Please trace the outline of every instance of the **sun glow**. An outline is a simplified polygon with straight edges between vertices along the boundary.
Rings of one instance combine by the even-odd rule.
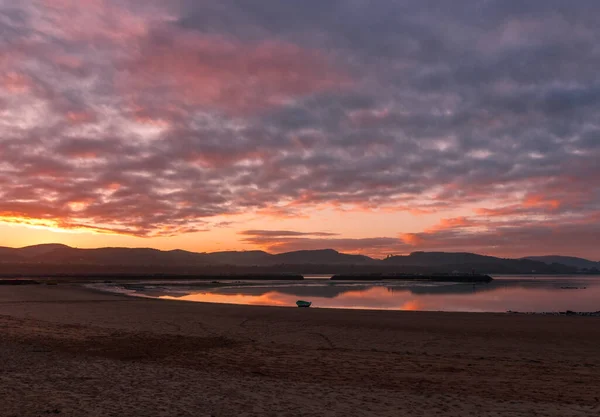
[[[73,232],[73,230],[68,230],[60,227],[58,220],[47,220],[41,219],[27,218],[12,216],[0,216],[0,223],[11,224],[15,224],[25,226],[29,228],[39,229],[43,229],[55,232],[65,233],[66,232]]]
[[[15,225],[24,226],[31,229],[39,229],[59,233],[82,233],[105,234],[118,234],[108,230],[104,230],[96,227],[83,225],[66,225],[61,220],[55,219],[41,219],[12,216],[0,216],[0,223],[10,225]]]

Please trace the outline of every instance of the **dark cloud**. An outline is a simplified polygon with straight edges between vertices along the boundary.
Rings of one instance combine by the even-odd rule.
[[[0,6],[0,215],[15,221],[47,221],[63,227],[86,227],[141,236],[169,235],[207,229],[213,216],[259,210],[263,213],[298,214],[310,207],[322,205],[433,212],[447,209],[488,208],[487,214],[527,219],[533,237],[537,222],[553,219],[568,232],[568,215],[590,216],[600,204],[600,74],[600,31],[595,18],[600,11],[597,1],[582,0],[566,6],[564,1],[384,0],[374,7],[371,1],[244,0],[160,2],[97,0],[42,0]],[[345,248],[381,247],[404,248],[404,241],[324,239]],[[283,239],[276,245],[312,245],[319,235],[253,236]]]

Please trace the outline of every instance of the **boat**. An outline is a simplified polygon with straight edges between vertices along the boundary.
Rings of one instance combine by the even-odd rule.
[[[301,308],[307,308],[311,306],[312,302],[308,301],[298,300],[296,303],[297,306]]]

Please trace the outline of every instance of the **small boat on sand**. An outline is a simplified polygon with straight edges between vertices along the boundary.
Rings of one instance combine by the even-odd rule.
[[[298,300],[296,303],[297,306],[301,308],[307,308],[311,306],[312,302],[308,301]]]

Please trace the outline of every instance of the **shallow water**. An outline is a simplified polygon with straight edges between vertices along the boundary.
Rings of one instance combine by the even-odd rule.
[[[298,282],[236,282],[214,288],[206,283],[180,283],[173,285],[166,283],[147,283],[125,291],[135,295],[188,301],[254,305],[286,306],[295,307],[295,302],[300,299],[312,301],[313,307],[328,308],[442,311],[485,312],[504,312],[508,311],[531,312],[550,312],[571,310],[585,312],[600,311],[600,277],[572,276],[551,277],[497,276],[491,284],[445,283],[394,281],[370,283],[329,281],[325,275]]]

